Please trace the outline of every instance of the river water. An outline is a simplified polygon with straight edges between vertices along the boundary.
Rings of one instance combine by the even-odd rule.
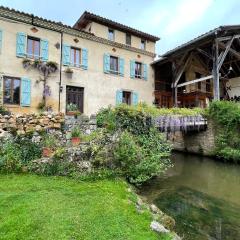
[[[174,166],[167,172],[165,176],[154,179],[140,188],[140,194],[147,198],[149,202],[156,204],[160,209],[175,219],[176,223],[175,231],[186,240],[240,240],[240,165],[235,165],[220,163],[209,158],[186,154],[174,153],[172,159]]]

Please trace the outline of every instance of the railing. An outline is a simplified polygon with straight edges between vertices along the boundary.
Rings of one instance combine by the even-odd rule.
[[[153,124],[162,132],[175,132],[180,131],[184,132],[195,131],[202,131],[206,130],[207,126],[207,119],[200,115],[194,116],[173,116],[169,115],[171,116],[159,116],[153,119]]]

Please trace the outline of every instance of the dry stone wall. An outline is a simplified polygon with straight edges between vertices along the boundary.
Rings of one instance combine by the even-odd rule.
[[[5,134],[7,132],[11,133],[15,133],[19,135],[23,135],[32,132],[40,132],[45,131],[51,129],[55,129],[60,130],[62,127],[64,123],[64,115],[60,113],[54,114],[56,113],[43,113],[41,114],[36,114],[14,115],[15,114],[7,115],[0,115],[0,136]]]

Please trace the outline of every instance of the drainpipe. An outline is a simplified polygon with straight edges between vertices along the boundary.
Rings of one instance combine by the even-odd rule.
[[[61,40],[60,55],[60,73],[59,78],[60,76],[59,89],[59,99],[58,108],[58,112],[60,112],[61,106],[61,99],[62,85],[61,87],[62,81],[62,53],[63,37],[63,32],[61,32]]]

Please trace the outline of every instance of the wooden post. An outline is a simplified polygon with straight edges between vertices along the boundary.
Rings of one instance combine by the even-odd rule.
[[[219,51],[218,46],[218,42],[216,39],[213,46],[214,51],[213,64],[213,68],[212,72],[213,78],[213,87],[214,91],[213,92],[214,96],[214,100],[220,100],[220,95],[219,80],[219,76],[218,59]]]
[[[177,94],[178,92],[178,88],[176,87],[174,87],[174,107],[178,107],[178,98]]]

